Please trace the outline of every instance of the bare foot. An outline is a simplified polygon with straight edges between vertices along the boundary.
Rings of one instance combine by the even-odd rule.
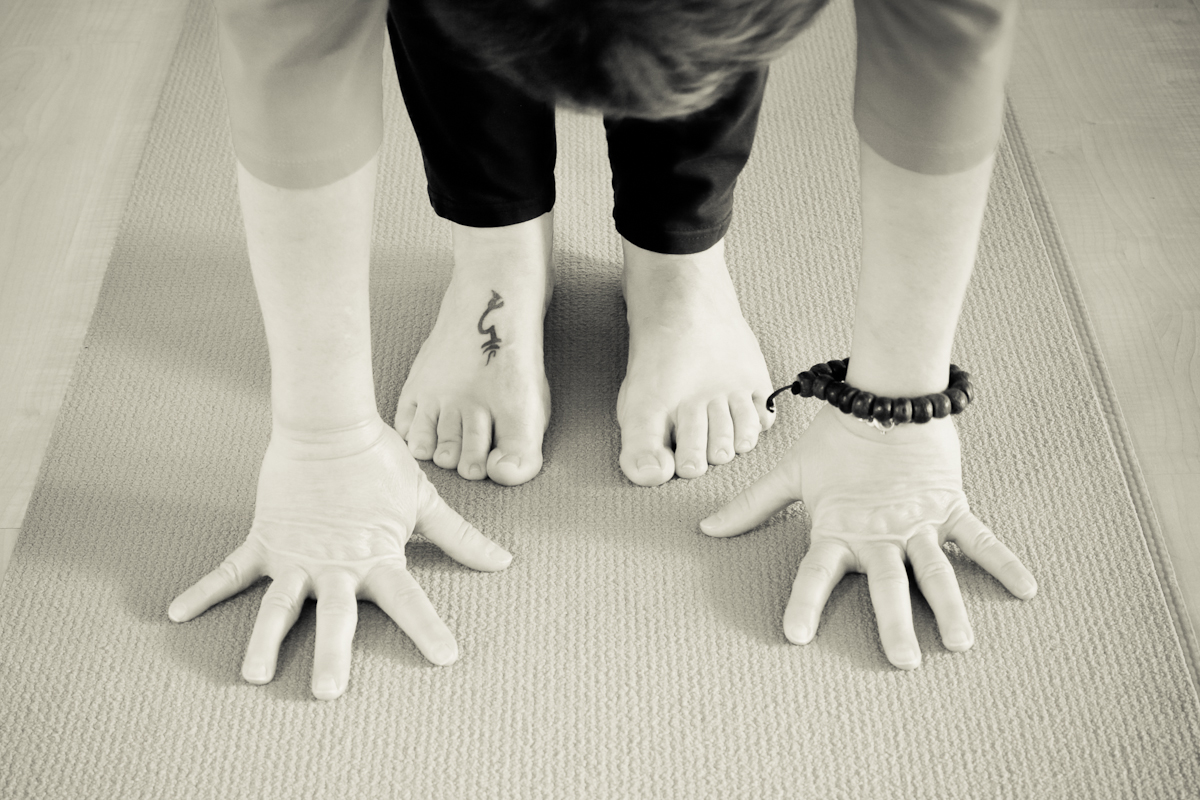
[[[765,400],[772,390],[769,374],[754,334],[745,322],[724,259],[723,241],[702,253],[682,256],[652,253],[623,240],[625,264],[623,283],[630,334],[628,368],[618,396],[617,414],[622,433],[621,469],[632,482],[646,486],[660,485],[672,477],[693,478],[705,473],[709,464],[723,464],[756,446],[759,433],[773,424],[773,415],[765,410]]]
[[[413,456],[459,472],[462,477],[476,481],[487,476],[499,484],[516,485],[532,479],[542,468],[542,440],[550,418],[550,399],[543,358],[543,321],[553,288],[552,243],[552,213],[527,222],[498,228],[470,228],[454,224],[454,270],[433,329],[417,355],[399,399],[394,428],[405,438]]]

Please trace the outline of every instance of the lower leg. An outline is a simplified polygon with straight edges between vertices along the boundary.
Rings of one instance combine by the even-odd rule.
[[[676,120],[606,120],[615,196],[614,217],[625,248],[624,290],[630,329],[629,365],[617,404],[622,431],[621,468],[634,483],[656,486],[674,475],[690,478],[704,474],[709,464],[721,464],[754,447],[759,431],[772,423],[764,403],[771,390],[768,373],[756,339],[743,318],[724,260],[723,238],[731,220],[735,182],[750,155],[766,78],[766,69],[745,75],[729,94],[707,110]]]

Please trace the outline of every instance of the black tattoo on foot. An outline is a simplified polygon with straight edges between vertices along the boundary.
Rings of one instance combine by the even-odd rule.
[[[500,295],[493,290],[492,297],[489,301],[486,310],[480,318],[478,325],[479,334],[489,336],[489,340],[480,347],[487,356],[487,365],[500,348],[502,340],[497,336],[494,324],[486,329],[482,326],[485,317],[494,310],[503,307],[504,303]]]

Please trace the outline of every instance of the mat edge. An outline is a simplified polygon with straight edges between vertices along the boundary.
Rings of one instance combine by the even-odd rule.
[[[1047,198],[1047,193],[1010,99],[1005,106],[1004,134],[1014,158],[1022,185],[1064,305],[1070,317],[1081,353],[1084,357],[1125,479],[1130,498],[1138,518],[1143,538],[1174,626],[1181,655],[1189,671],[1194,689],[1200,699],[1200,645],[1173,568],[1159,521],[1133,445],[1132,439],[1085,303],[1078,278],[1067,254],[1060,230]]]

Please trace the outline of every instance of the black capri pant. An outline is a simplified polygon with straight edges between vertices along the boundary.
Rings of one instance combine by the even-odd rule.
[[[485,69],[475,57],[444,35],[419,1],[390,0],[388,26],[400,87],[422,151],[431,205],[439,216],[469,227],[495,227],[527,221],[552,210],[555,200],[554,168],[556,153],[553,106],[532,98]],[[640,248],[662,253],[683,254],[705,251],[724,236],[731,222],[735,182],[750,155],[767,75],[766,67],[744,75],[731,92],[710,108],[686,117],[667,120],[604,117],[613,180],[615,229]]]

